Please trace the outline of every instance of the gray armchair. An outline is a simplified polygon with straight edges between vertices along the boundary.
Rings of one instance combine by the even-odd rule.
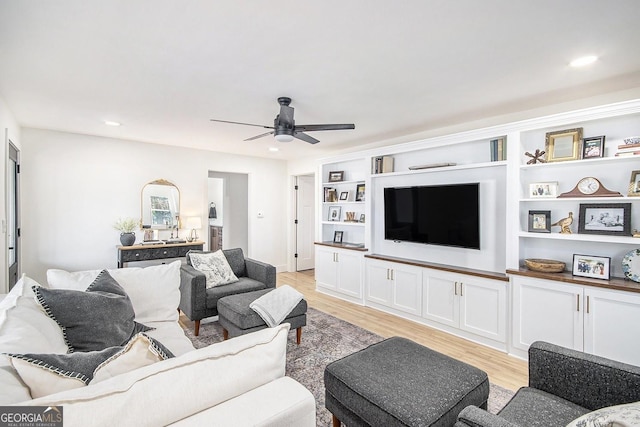
[[[222,250],[234,273],[240,281],[207,289],[204,274],[197,270],[191,265],[189,253],[209,253],[201,251],[190,251],[187,255],[187,264],[181,267],[180,291],[181,295],[179,309],[191,320],[195,322],[194,335],[199,336],[200,323],[201,319],[218,315],[217,304],[218,300],[226,296],[269,288],[276,288],[276,270],[274,266],[245,257],[241,248]]]
[[[468,406],[460,412],[455,427],[537,427],[565,426],[571,421],[586,413],[605,407],[638,401],[640,400],[640,367],[635,366],[592,355],[543,342],[534,342],[529,349],[529,387],[522,387],[496,416],[474,406]]]

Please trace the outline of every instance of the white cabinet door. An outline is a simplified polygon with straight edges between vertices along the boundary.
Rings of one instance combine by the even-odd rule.
[[[393,295],[392,306],[397,309],[411,314],[420,315],[422,299],[421,300],[422,289],[421,280],[422,276],[422,272],[420,268],[398,264],[391,264],[391,279],[393,282]]]
[[[316,285],[324,288],[336,290],[337,285],[337,265],[335,257],[335,251],[328,247],[316,246],[315,271]]]
[[[362,298],[361,274],[361,267],[362,257],[359,253],[347,250],[343,250],[341,251],[336,251],[337,261],[337,289],[341,292],[348,295],[359,298]]]
[[[512,342],[513,346],[526,351],[534,341],[541,340],[562,346],[578,350],[583,350],[583,309],[582,305],[583,287],[541,279],[512,276],[513,294],[513,323]]]
[[[456,276],[448,273],[430,271],[423,274],[423,306],[422,315],[426,318],[447,325],[458,327],[459,311],[459,305],[457,299],[457,284],[455,280]]]
[[[373,260],[367,260],[366,267],[366,283],[367,283],[366,300],[387,306],[391,306],[392,282],[390,279],[390,272],[389,263]]]
[[[585,288],[584,347],[585,352],[591,353],[634,365],[640,365],[640,329],[638,325],[640,318],[640,295],[621,291],[590,288]]]
[[[458,290],[460,305],[460,320],[459,327],[463,330],[501,342],[506,342],[506,282],[483,280],[479,278],[469,277],[462,280],[459,285]]]

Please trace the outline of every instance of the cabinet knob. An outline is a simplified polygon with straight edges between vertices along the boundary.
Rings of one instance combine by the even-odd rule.
[[[136,253],[135,256],[138,257],[141,255],[138,253]]]
[[[163,254],[166,255],[167,253],[167,251],[163,251]]]

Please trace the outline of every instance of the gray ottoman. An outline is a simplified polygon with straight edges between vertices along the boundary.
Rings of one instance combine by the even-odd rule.
[[[225,297],[218,300],[217,307],[219,318],[219,322],[223,328],[223,336],[225,340],[230,337],[234,337],[262,329],[267,328],[267,326],[263,319],[253,310],[249,307],[252,302],[261,296],[269,292],[273,291],[273,289],[264,289],[256,291],[238,294]],[[302,332],[302,327],[306,325],[307,303],[303,298],[285,319],[282,323],[289,323],[291,326],[291,330],[296,329],[296,343],[300,344]]]
[[[333,426],[337,427],[343,422],[349,426],[453,426],[460,411],[470,404],[486,409],[489,392],[489,381],[486,373],[481,370],[403,338],[393,337],[329,364],[324,371],[325,399],[326,408],[333,414]]]

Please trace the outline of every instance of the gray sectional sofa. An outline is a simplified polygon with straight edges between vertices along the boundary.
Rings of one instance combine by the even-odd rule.
[[[529,387],[522,387],[496,416],[474,406],[468,406],[460,412],[455,427],[542,427],[565,426],[573,420],[592,411],[611,406],[640,401],[640,367],[630,365],[544,342],[534,342],[529,349]]]
[[[217,304],[218,300],[226,296],[276,287],[276,270],[274,266],[245,257],[241,248],[222,250],[232,270],[239,280],[236,282],[206,289],[205,275],[192,266],[189,255],[191,253],[210,253],[201,251],[189,251],[186,256],[188,264],[181,266],[180,290],[181,296],[179,308],[189,319],[195,322],[194,333],[197,337],[202,319],[218,315]]]

